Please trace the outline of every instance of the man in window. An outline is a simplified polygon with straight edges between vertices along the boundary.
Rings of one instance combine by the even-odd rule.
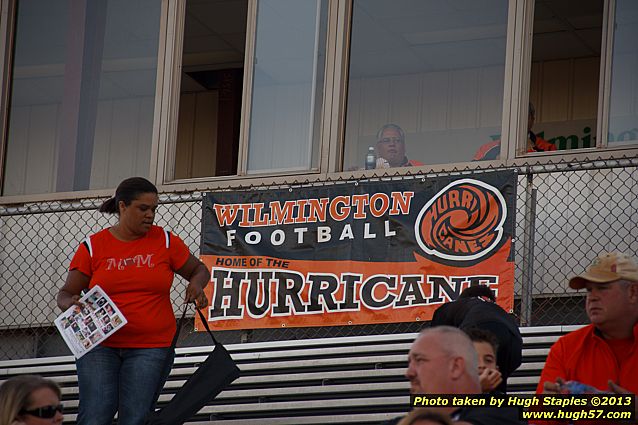
[[[394,124],[386,124],[377,132],[377,144],[376,148],[377,154],[377,168],[403,167],[408,166],[420,166],[424,165],[422,162],[408,159],[405,149],[405,134],[402,128]]]
[[[554,144],[547,141],[535,134],[532,130],[535,120],[535,109],[531,101],[529,104],[527,141],[526,150],[528,152],[534,152],[555,151],[556,147]],[[500,153],[500,140],[496,140],[487,143],[481,146],[473,158],[474,161],[491,160],[499,159]]]

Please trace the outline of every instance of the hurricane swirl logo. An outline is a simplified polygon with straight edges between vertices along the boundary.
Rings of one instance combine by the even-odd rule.
[[[507,215],[507,209],[505,201],[499,190],[481,181],[470,179],[461,179],[450,184],[440,191],[431,199],[425,205],[419,213],[415,226],[415,233],[418,244],[426,253],[443,259],[458,261],[469,261],[481,258],[489,254],[501,241],[503,234],[503,224]]]

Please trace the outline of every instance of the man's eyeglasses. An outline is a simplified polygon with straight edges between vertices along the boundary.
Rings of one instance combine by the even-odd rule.
[[[63,404],[54,405],[46,406],[30,410],[23,409],[19,414],[26,414],[37,417],[47,419],[53,418],[57,412],[63,413]]]
[[[378,141],[380,143],[386,144],[395,143],[403,143],[403,139],[399,137],[389,137],[387,138],[383,138]]]

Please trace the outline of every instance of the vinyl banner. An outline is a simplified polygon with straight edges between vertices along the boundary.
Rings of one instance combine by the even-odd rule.
[[[207,310],[209,322],[219,329],[237,329],[368,324],[430,320],[435,309],[443,303],[456,299],[462,290],[471,285],[486,284],[496,291],[498,303],[509,312],[513,305],[514,266],[512,245],[516,194],[516,177],[513,170],[472,175],[358,183],[348,182],[282,190],[207,193],[203,201],[203,215],[201,257],[211,272],[211,282],[205,290],[210,304]]]

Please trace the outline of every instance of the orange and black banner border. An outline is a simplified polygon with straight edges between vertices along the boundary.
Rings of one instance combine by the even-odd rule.
[[[272,191],[206,193],[203,203],[201,258],[211,271],[211,283],[206,289],[210,304],[206,310],[209,322],[219,329],[242,329],[384,323],[429,320],[437,307],[458,297],[461,291],[470,285],[485,284],[495,290],[499,304],[508,311],[513,307],[513,236],[516,194],[516,175],[511,170],[474,175],[360,183],[347,183]]]

